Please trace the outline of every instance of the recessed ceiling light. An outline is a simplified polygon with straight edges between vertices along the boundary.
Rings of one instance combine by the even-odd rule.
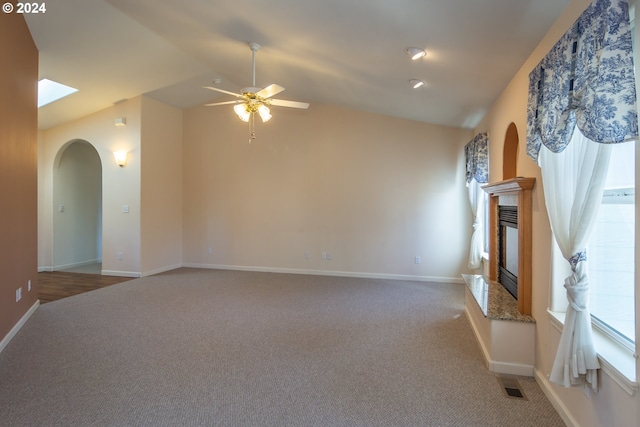
[[[426,56],[426,54],[425,50],[415,47],[410,47],[406,48],[406,53],[410,56],[412,60],[416,60]]]
[[[412,79],[410,80],[409,81],[410,85],[413,89],[417,89],[425,85],[425,82],[421,80],[416,79]]]
[[[38,83],[38,108],[60,99],[78,91],[79,90],[48,79],[41,79]]]

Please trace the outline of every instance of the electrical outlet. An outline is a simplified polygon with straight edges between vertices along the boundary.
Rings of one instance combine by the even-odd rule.
[[[19,302],[21,300],[22,296],[22,289],[20,286],[16,291],[16,302]]]
[[[31,280],[29,279],[27,283],[27,291],[30,292],[31,290]]]
[[[304,257],[305,259],[309,259],[311,258],[310,253],[309,251],[305,251],[304,253]]]
[[[419,256],[415,256],[415,264],[421,264],[421,257]]]
[[[322,260],[327,260],[327,254],[326,252],[322,252],[321,254]]]
[[[327,252],[327,254],[326,259],[328,260],[332,260],[332,254],[329,252]]]
[[[122,260],[124,259],[124,255],[122,251],[119,251],[117,254],[117,258],[118,260]]]
[[[213,252],[211,247],[210,246],[207,250],[208,254],[211,255],[212,255]]]

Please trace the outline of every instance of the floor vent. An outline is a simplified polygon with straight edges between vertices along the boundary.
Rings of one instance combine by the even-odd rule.
[[[524,400],[528,400],[525,395],[518,380],[514,377],[502,376],[496,376],[497,380],[506,397],[514,399]]]

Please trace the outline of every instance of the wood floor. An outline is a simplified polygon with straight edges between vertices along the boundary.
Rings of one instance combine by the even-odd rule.
[[[38,274],[38,297],[41,304],[53,301],[119,283],[133,279],[129,277],[107,276],[95,274],[76,273],[68,272],[42,272]]]

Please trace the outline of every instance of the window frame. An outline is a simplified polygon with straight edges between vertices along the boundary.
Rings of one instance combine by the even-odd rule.
[[[591,312],[591,322],[593,327],[633,353],[636,349],[636,340],[628,337]],[[628,188],[605,189],[602,198],[601,204],[624,204],[635,205],[635,187],[626,187]],[[634,297],[637,292],[634,285]],[[635,276],[635,265],[634,267],[634,278]],[[634,228],[635,226],[635,217],[634,219]],[[633,311],[638,312],[637,309]]]

